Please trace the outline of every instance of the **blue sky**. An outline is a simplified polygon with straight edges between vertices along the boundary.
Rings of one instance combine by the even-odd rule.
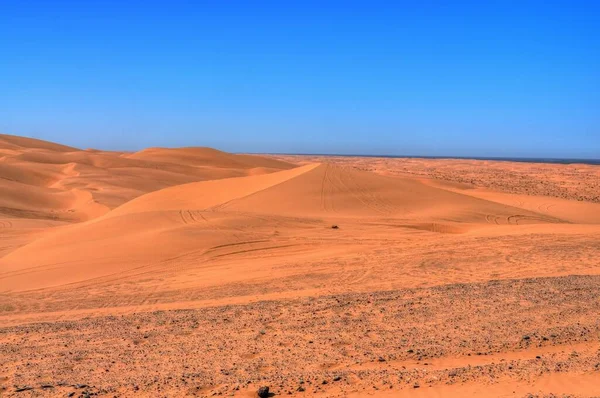
[[[600,3],[593,1],[446,2],[424,1],[366,2],[154,1],[24,1],[0,0],[0,132],[31,136],[76,146],[133,150],[149,146],[211,146],[230,151],[482,156],[600,157]]]

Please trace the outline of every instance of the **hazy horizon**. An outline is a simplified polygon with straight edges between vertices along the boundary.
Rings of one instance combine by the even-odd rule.
[[[507,157],[599,159],[600,155],[600,57],[599,6],[590,2],[526,2],[515,5],[483,4],[390,4],[383,2],[365,4],[330,2],[323,6],[311,1],[296,5],[204,2],[200,5],[181,1],[167,3],[43,1],[28,2],[6,1],[0,5],[0,37],[2,92],[0,99],[0,133],[28,136],[83,148],[133,151],[149,147],[208,146],[231,152],[348,154],[414,156]]]

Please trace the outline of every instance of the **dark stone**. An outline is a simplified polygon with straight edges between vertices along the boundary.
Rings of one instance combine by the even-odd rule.
[[[335,376],[333,379],[333,381],[337,381],[341,380],[341,376]]]
[[[25,386],[17,388],[16,388],[15,392],[21,392],[26,391],[33,390],[33,387],[29,386]]]
[[[269,387],[267,386],[263,386],[259,388],[257,392],[258,397],[262,398],[266,398],[270,396],[269,391]]]
[[[527,335],[525,335],[524,337],[523,335],[523,340],[530,340],[531,337]]]
[[[332,225],[331,228],[334,229],[339,229],[338,225]]]
[[[379,357],[378,360],[380,362],[385,362],[386,361],[383,357]]]
[[[415,388],[420,388],[420,385],[417,383],[415,383],[413,387],[413,388],[417,389]]]

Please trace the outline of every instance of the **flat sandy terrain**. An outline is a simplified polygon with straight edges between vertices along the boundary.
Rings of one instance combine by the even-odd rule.
[[[31,139],[0,135],[0,396],[225,396],[256,397],[258,388],[267,385],[274,396],[312,396],[453,397],[600,396],[600,166],[485,161],[234,155],[207,148],[149,149],[134,153],[83,150]]]

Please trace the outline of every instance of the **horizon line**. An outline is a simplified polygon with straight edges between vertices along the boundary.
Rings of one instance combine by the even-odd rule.
[[[297,153],[275,152],[235,152],[239,154],[265,155],[300,156],[318,156],[341,157],[361,157],[376,158],[431,159],[481,160],[502,161],[511,162],[534,163],[576,164],[600,165],[600,158],[552,157],[521,157],[499,156],[465,156],[443,155],[408,155],[374,154],[344,154],[322,153]]]

